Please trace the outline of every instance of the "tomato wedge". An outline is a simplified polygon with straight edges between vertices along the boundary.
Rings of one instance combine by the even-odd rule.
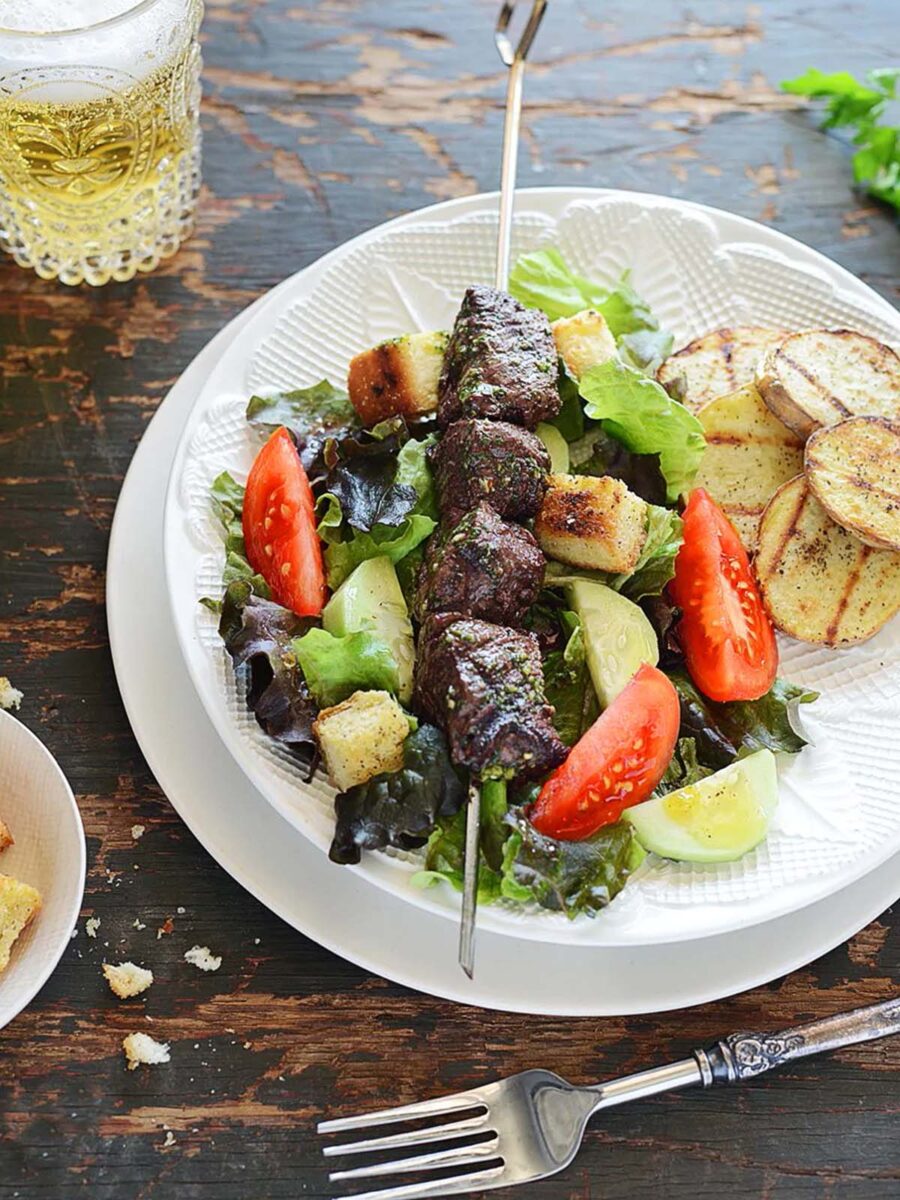
[[[683,515],[683,542],[676,559],[674,580],[669,584],[669,596],[684,611],[678,629],[688,671],[699,689],[714,701],[752,700],[764,695],[774,683],[779,661],[773,629],[765,611],[745,551],[734,528],[704,488],[697,488],[691,493]]]
[[[561,840],[584,840],[603,826],[615,822],[624,810],[647,799],[659,782],[671,760],[680,726],[679,700],[673,684],[659,669],[644,663],[612,703],[573,747],[566,761],[547,779],[529,815],[532,824],[542,833]]]
[[[316,529],[313,494],[293,439],[283,426],[275,431],[259,452],[252,466],[246,485],[242,518],[246,555],[250,565],[267,581],[274,600],[301,616],[320,614],[327,598],[321,546]]]

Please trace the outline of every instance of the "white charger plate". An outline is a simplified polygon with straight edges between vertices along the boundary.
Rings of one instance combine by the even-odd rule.
[[[234,879],[295,929],[366,970],[431,995],[486,1008],[561,1016],[608,1016],[661,1012],[716,1000],[773,980],[810,962],[855,934],[898,898],[900,859],[894,859],[838,894],[786,917],[730,934],[664,946],[604,949],[527,941],[479,930],[475,980],[466,979],[456,964],[456,928],[374,885],[358,872],[336,869],[305,836],[288,826],[225,751],[191,684],[167,608],[162,556],[162,507],[168,472],[193,401],[219,355],[279,289],[230,323],[188,368],[156,413],[135,453],[116,507],[107,566],[107,613],[116,677],[133,731],[156,779],[192,833]]]
[[[167,474],[194,399],[224,348],[244,329],[267,301],[266,297],[222,330],[186,371],[153,418],[135,454],[119,498],[111,536],[107,578],[107,607],[111,646],[119,686],[135,735],[155,776],[182,819],[219,864],[260,901],[296,929],[359,966],[401,984],[438,997],[494,1009],[550,1015],[609,1016],[664,1011],[712,1001],[766,983],[808,963],[861,929],[898,898],[900,860],[895,858],[831,898],[774,921],[726,935],[660,946],[610,949],[537,943],[480,930],[475,981],[466,980],[456,963],[456,929],[449,923],[379,888],[358,873],[335,869],[314,845],[284,822],[226,752],[191,686],[167,608],[162,553],[162,510]]]
[[[226,348],[200,391],[175,459],[165,507],[164,548],[174,625],[205,711],[244,772],[281,815],[324,852],[333,829],[332,790],[323,779],[306,784],[296,763],[257,727],[216,632],[215,618],[197,603],[200,596],[218,593],[223,550],[208,499],[210,481],[224,468],[245,477],[257,445],[242,416],[251,391],[311,383],[325,375],[342,384],[353,352],[404,329],[449,326],[466,282],[491,277],[497,204],[493,196],[477,196],[412,213],[354,239],[288,280],[262,304]],[[577,945],[630,946],[715,935],[785,914],[847,885],[900,849],[900,744],[888,734],[900,719],[900,626],[895,622],[863,646],[835,653],[782,639],[782,675],[822,691],[821,701],[801,714],[812,747],[780,765],[780,805],[767,842],[737,864],[699,866],[649,859],[610,909],[594,920],[571,920],[541,910],[499,905],[479,913],[480,927],[524,938]],[[797,328],[817,324],[853,326],[890,341],[900,338],[900,314],[840,267],[781,234],[717,210],[659,197],[591,189],[533,189],[519,193],[513,254],[543,244],[558,245],[576,270],[609,282],[630,267],[635,285],[681,342],[715,325],[749,323]],[[408,882],[419,861],[409,854],[368,854],[354,871],[410,903],[456,921],[459,899],[446,887],[423,892]]]

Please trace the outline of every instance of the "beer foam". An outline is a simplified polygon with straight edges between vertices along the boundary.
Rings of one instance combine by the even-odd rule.
[[[0,28],[22,32],[55,33],[76,30],[119,16],[136,7],[140,0],[5,0],[0,7]]]
[[[195,10],[191,0],[157,0],[145,7],[140,0],[0,0],[0,78],[13,78],[20,72],[47,71],[47,78],[33,98],[53,102],[72,102],[97,98],[97,85],[88,81],[87,76],[98,71],[134,82],[146,77],[182,50],[193,32],[193,22],[186,18]],[[51,35],[44,37],[25,36],[37,32]],[[125,20],[116,23],[115,18],[124,16]]]

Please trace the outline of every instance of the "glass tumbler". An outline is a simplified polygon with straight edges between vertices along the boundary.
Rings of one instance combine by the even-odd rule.
[[[191,230],[200,177],[199,80],[201,60],[197,37],[203,9],[202,0],[2,0],[0,7],[0,244],[20,265],[67,284],[101,284],[151,270],[174,252]]]

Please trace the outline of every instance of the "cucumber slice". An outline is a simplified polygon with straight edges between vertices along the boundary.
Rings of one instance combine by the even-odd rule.
[[[543,443],[549,455],[551,472],[557,474],[568,474],[570,467],[570,456],[568,443],[556,427],[546,423],[539,423],[535,429],[535,434]]]
[[[775,758],[770,750],[763,749],[733,763],[700,781],[658,798],[649,800],[625,811],[623,817],[633,825],[637,838],[646,849],[666,858],[699,863],[736,861],[765,839],[778,799],[778,789]]]
[[[575,580],[567,589],[570,604],[581,620],[588,666],[594,687],[602,708],[608,707],[643,663],[657,665],[659,653],[655,631],[643,611],[634,603],[607,586],[589,581]]]
[[[399,686],[398,696],[402,703],[408,703],[412,694],[415,651],[412,628],[405,599],[401,590],[394,565],[387,556],[379,556],[360,563],[329,600],[322,612],[322,622],[325,630],[337,637],[365,630],[379,634],[391,649],[398,668]]]

